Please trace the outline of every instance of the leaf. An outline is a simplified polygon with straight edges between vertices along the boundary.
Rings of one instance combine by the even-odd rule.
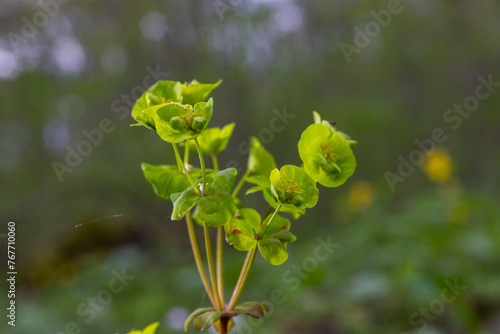
[[[223,316],[227,315],[227,313],[223,311],[209,311],[195,317],[193,323],[194,327],[199,331],[205,330],[209,328],[218,320]]]
[[[252,137],[251,147],[248,162],[247,169],[253,173],[262,175],[268,177],[271,171],[276,168],[276,164],[273,156],[264,148],[260,142],[256,137]]]
[[[147,181],[152,185],[155,192],[158,196],[166,199],[170,199],[170,196],[175,193],[181,192],[188,188],[190,184],[186,176],[179,172],[177,166],[165,165],[154,166],[143,162],[141,165],[142,170]]]
[[[268,312],[268,309],[266,305],[258,302],[246,302],[239,305],[234,308],[234,311],[240,314],[251,316],[258,319],[262,318],[265,314],[265,312]]]
[[[315,206],[318,200],[319,192],[314,181],[302,168],[292,165],[286,165],[281,168],[281,170],[275,169],[271,172],[270,178],[271,186],[271,192],[277,202],[278,202],[285,208],[295,211],[302,211],[307,208],[311,208]]]
[[[213,175],[213,180],[208,186],[207,193],[230,194],[234,186],[235,181],[237,173],[237,170],[234,168],[228,168]]]
[[[185,323],[185,328],[184,326],[185,332],[187,332],[188,326],[192,319],[196,316],[206,312],[215,311],[213,308],[198,308],[189,315]]]
[[[335,132],[330,131],[327,127],[322,124],[312,124],[304,131],[298,144],[299,154],[304,164],[305,171],[311,176],[313,180],[327,187],[336,187],[342,184],[353,174],[356,167],[356,160],[349,144],[343,136]]]
[[[202,132],[202,133],[198,138],[198,140],[202,153],[208,155],[217,154],[223,151],[226,147],[229,141],[235,127],[235,123],[230,123],[221,130],[219,127],[209,128]],[[194,146],[194,142],[192,145]]]
[[[159,325],[159,322],[157,322],[152,324],[151,324],[144,329],[143,334],[154,334]]]
[[[257,241],[255,238],[256,233],[260,231],[261,227],[260,226],[261,218],[259,214],[256,210],[249,208],[245,208],[239,210],[235,216],[231,220],[231,221],[224,226],[226,237],[228,244],[233,245],[238,251],[248,251],[256,247]]]
[[[183,103],[193,105],[199,102],[205,101],[213,90],[219,86],[222,81],[222,79],[213,84],[202,84],[195,80],[194,80],[187,84],[182,84],[181,88],[182,90]]]
[[[187,212],[191,210],[200,200],[200,196],[196,193],[192,187],[190,187],[181,193],[176,193],[171,195],[171,199],[173,203],[173,210],[171,218],[173,220],[179,220],[183,218]]]
[[[289,242],[294,242],[297,238],[289,231],[290,227],[290,221],[276,214],[268,226],[271,216],[268,216],[265,220],[263,224],[264,233],[258,243],[259,251],[266,261],[274,265],[280,265],[286,261],[288,257],[287,244]]]
[[[203,197],[199,200],[198,207],[199,212],[198,216],[202,221],[206,222],[209,226],[216,227],[221,226],[229,222],[237,212],[237,208],[230,194],[214,194],[212,195]]]
[[[168,81],[159,81],[146,90],[137,101],[134,105],[132,109],[131,114],[134,119],[145,110],[150,107],[154,105],[161,104],[169,102],[181,102],[182,100],[181,94],[182,88],[180,82]],[[156,99],[160,99],[155,102]],[[153,99],[150,97],[153,96]]]
[[[147,326],[143,331],[133,330],[126,334],[154,334],[156,331],[159,325],[159,322],[155,322]]]

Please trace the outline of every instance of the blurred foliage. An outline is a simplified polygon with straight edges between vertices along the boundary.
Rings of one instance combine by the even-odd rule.
[[[412,326],[409,317],[440,297],[446,280],[457,279],[469,288],[426,326],[425,333],[500,333],[500,243],[498,193],[500,157],[497,153],[500,93],[495,92],[455,130],[442,119],[445,111],[474,93],[480,76],[500,81],[499,66],[500,3],[484,0],[427,0],[402,3],[403,10],[348,63],[338,45],[343,42],[354,44],[355,27],[364,28],[373,18],[371,12],[388,8],[388,1],[205,1],[88,1],[60,4],[56,12],[27,42],[14,46],[8,41],[13,33],[20,35],[25,24],[41,9],[36,2],[4,0],[0,16],[0,121],[1,221],[14,220],[18,223],[18,326],[13,333],[60,333],[68,322],[75,321],[84,333],[122,333],[161,320],[158,333],[177,333],[189,311],[206,303],[191,255],[184,223],[169,221],[170,204],[156,197],[142,175],[140,163],[173,164],[173,151],[152,132],[129,127],[132,98],[154,83],[151,71],[168,72],[167,80],[213,82],[222,77],[223,84],[214,92],[213,126],[237,123],[227,151],[238,152],[236,158],[226,152],[221,155],[221,167],[237,166],[243,172],[250,136],[255,135],[276,158],[277,167],[301,161],[289,141],[298,142],[301,131],[313,122],[310,111],[315,110],[360,142],[356,150],[358,169],[345,186],[320,199],[316,209],[303,220],[292,221],[292,230],[299,240],[288,247],[293,256],[282,266],[270,268],[258,261],[242,299],[269,300],[273,289],[282,289],[284,300],[254,332],[265,333],[329,333],[418,332],[422,325]],[[384,177],[385,171],[397,172],[400,154],[406,159],[417,147],[414,141],[430,138],[434,128],[442,128],[449,138],[392,193]],[[112,128],[81,162],[59,182],[52,166],[53,161],[65,163],[68,146],[74,150],[86,137],[81,131],[99,129],[104,118],[111,120]],[[76,308],[108,286],[113,271],[124,268],[135,278],[87,323]],[[320,237],[330,236],[340,247],[296,286],[283,277],[313,255]],[[228,284],[236,280],[244,255],[226,252]],[[280,131],[269,133],[272,119],[277,117]],[[265,202],[248,195],[247,201],[254,201],[265,210]],[[276,114],[286,112],[296,117],[282,120]],[[0,322],[0,331],[11,333],[12,329]],[[221,2],[227,5],[219,16]]]

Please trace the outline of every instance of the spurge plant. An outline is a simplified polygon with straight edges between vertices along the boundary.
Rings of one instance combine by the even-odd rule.
[[[252,138],[246,171],[235,186],[238,171],[234,168],[219,170],[217,155],[225,149],[236,125],[232,123],[222,128],[207,128],[213,113],[213,99],[204,102],[221,81],[213,84],[202,84],[194,80],[184,84],[172,81],[160,81],[148,89],[136,102],[131,113],[136,123],[132,126],[142,126],[156,132],[160,138],[172,145],[177,165],[164,165],[156,166],[145,163],[141,166],[147,181],[151,184],[156,195],[171,201],[173,205],[171,220],[185,220],[196,265],[211,306],[196,309],[186,321],[186,330],[191,321],[197,330],[205,330],[213,326],[221,333],[227,333],[234,327],[234,317],[245,315],[260,319],[268,310],[265,304],[253,301],[239,303],[242,292],[251,270],[257,251],[272,265],[280,265],[288,259],[287,244],[297,239],[290,231],[292,223],[281,214],[288,214],[297,219],[317,203],[319,194],[317,183],[327,187],[341,186],[354,173],[356,162],[352,150],[358,144],[345,134],[335,129],[330,122],[323,120],[317,112],[313,112],[314,123],[306,128],[298,143],[298,150],[303,166],[286,165],[278,169],[273,157],[261,144],[257,138]],[[224,240],[238,251],[248,252],[231,297],[226,302],[223,272],[223,248]],[[261,216],[255,209],[245,207],[239,197],[240,191],[245,183],[253,184],[245,195],[261,193],[270,206]],[[195,233],[195,222],[203,228],[208,271],[207,276]],[[190,150],[198,152],[199,168],[190,164]],[[210,235],[211,228],[216,230],[216,257],[215,261]],[[147,327],[143,333],[153,334],[159,324],[155,323]],[[206,167],[205,156],[211,156],[212,169]],[[182,158],[178,147],[184,148]]]

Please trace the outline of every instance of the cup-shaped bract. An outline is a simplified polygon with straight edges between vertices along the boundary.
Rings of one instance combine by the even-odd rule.
[[[200,83],[196,80],[192,80],[190,83],[182,84],[181,87],[181,94],[183,98],[182,103],[187,104],[194,105],[199,102],[205,101],[213,90],[219,86],[222,81],[221,80],[213,84],[204,84]]]
[[[151,108],[154,107],[173,102],[180,103],[183,99],[181,94],[182,92],[182,86],[179,82],[169,81],[159,81],[146,90],[136,102],[133,107],[131,113],[132,117],[141,125],[153,130],[155,130],[155,117],[157,108]]]
[[[332,131],[323,124],[316,123],[311,125],[304,131],[298,144],[299,154],[303,162],[305,171],[317,182],[326,187],[336,187],[341,185],[353,174],[356,167],[356,160],[349,144],[343,136],[334,131]]]
[[[157,107],[155,119],[156,130],[159,136],[164,140],[171,143],[178,143],[188,139],[193,139],[200,135],[207,126],[213,114],[213,100],[211,99],[207,102],[200,102],[195,105],[194,108],[188,104],[170,103]]]
[[[226,147],[230,139],[234,129],[236,123],[231,123],[221,128],[217,127],[205,129],[202,134],[198,138],[198,140],[202,153],[208,155],[217,154],[223,151]],[[194,146],[194,143],[191,144]]]
[[[318,200],[319,192],[314,181],[302,168],[292,165],[285,165],[280,170],[276,169],[272,170],[270,175],[271,191],[275,200],[285,208],[295,211],[302,211],[307,208],[311,208],[315,206]]]

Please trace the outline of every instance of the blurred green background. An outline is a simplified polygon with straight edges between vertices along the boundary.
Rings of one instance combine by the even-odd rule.
[[[174,162],[172,148],[151,131],[131,127],[127,94],[136,96],[155,81],[147,76],[154,69],[168,80],[212,82],[225,80],[213,93],[215,110],[210,126],[238,123],[229,146],[220,158],[221,166],[238,166],[243,173],[247,157],[241,149],[251,135],[258,135],[279,164],[301,163],[295,146],[316,110],[360,142],[355,152],[359,165],[353,177],[341,188],[320,189],[319,205],[291,225],[298,242],[289,245],[291,257],[279,268],[267,264],[258,256],[242,300],[269,300],[275,288],[284,294],[265,322],[250,322],[244,333],[500,333],[500,216],[499,197],[500,90],[494,85],[489,97],[480,100],[476,110],[464,117],[446,112],[456,104],[473,101],[480,77],[500,82],[500,3],[486,0],[453,0],[387,1],[295,1],[291,0],[211,1],[24,1],[4,0],[0,1],[0,92],[1,248],[4,255],[8,220],[17,222],[17,327],[6,326],[5,314],[0,324],[1,333],[121,333],[160,320],[159,334],[180,333],[185,316],[196,307],[209,305],[193,262],[184,222],[170,222],[171,203],[156,197],[141,173],[140,162],[158,164]],[[447,136],[404,181],[389,187],[385,172],[397,174],[401,156],[406,160],[418,147],[414,141],[430,139],[435,128],[441,128]],[[104,118],[113,124],[100,143],[59,181],[52,165],[54,161],[64,164],[69,147],[74,150],[85,138],[83,132],[99,128]],[[304,268],[318,245],[318,237],[340,244],[329,257],[305,275],[290,274],[296,267]],[[227,293],[235,282],[245,255],[226,246]],[[124,270],[134,278],[117,294],[105,292],[113,275]],[[268,133],[274,110],[294,115],[281,132]],[[442,297],[451,297],[445,281],[466,285],[449,304]],[[264,211],[266,205],[254,194],[244,200]],[[7,300],[1,291],[4,313]],[[345,57],[346,47],[356,51]]]

